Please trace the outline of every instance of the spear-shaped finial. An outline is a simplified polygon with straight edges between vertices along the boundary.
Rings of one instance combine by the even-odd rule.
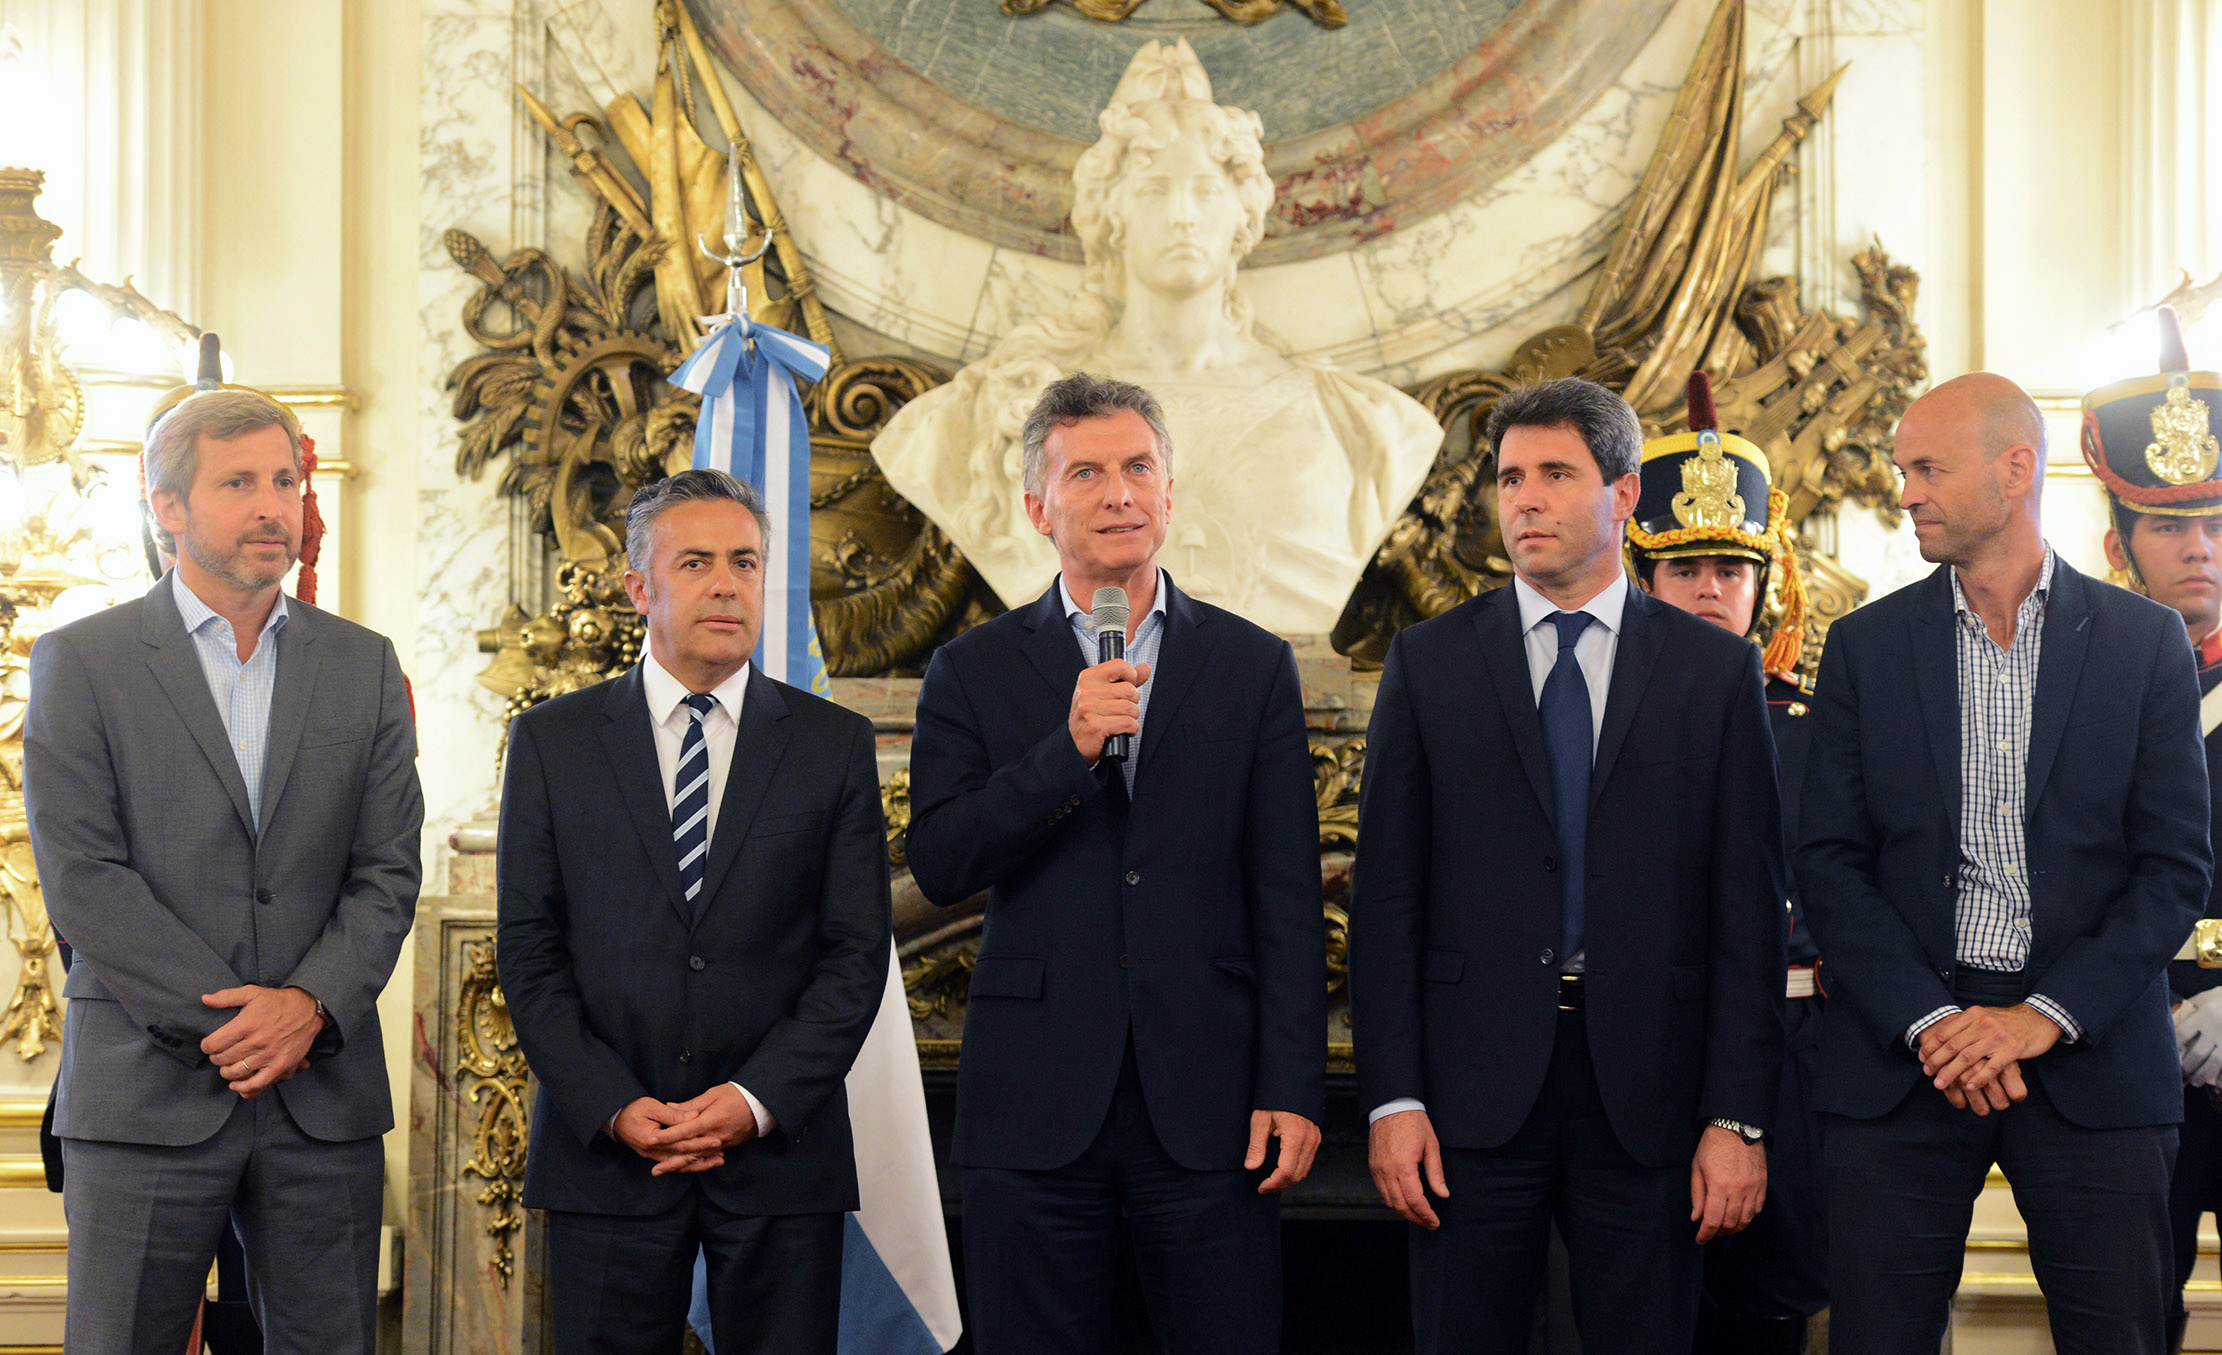
[[[722,237],[722,252],[698,236],[698,245],[707,256],[725,264],[728,269],[726,309],[736,320],[745,336],[750,326],[743,268],[763,258],[773,244],[770,232],[766,230],[753,250],[747,248],[751,230],[751,217],[746,199],[738,141],[728,144],[728,190]]]

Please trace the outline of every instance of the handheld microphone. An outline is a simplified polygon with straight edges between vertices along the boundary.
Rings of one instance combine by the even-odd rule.
[[[1099,663],[1125,658],[1125,635],[1130,613],[1128,597],[1122,587],[1099,588],[1093,595],[1090,622],[1096,633]],[[1100,759],[1107,762],[1122,762],[1131,756],[1132,735],[1121,733],[1107,737]]]

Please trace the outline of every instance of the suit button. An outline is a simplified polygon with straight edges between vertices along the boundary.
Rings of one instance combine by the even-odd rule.
[[[1540,964],[1549,965],[1556,959],[1555,951],[1549,948],[1545,948],[1540,953],[1538,958]]]
[[[706,961],[698,955],[689,957],[688,964],[689,968],[694,971],[701,971],[706,968]]]
[[[1128,958],[1127,954],[1123,953],[1119,956],[1119,966],[1123,969],[1128,968]]]
[[[1946,889],[1952,889],[1955,883],[1953,874],[1947,873],[1941,877],[1940,883],[1940,887]]]
[[[1082,803],[1081,797],[1077,796],[1071,796],[1066,803],[1066,809],[1077,809]]]
[[[1124,875],[1125,883],[1130,886],[1139,885],[1141,878],[1139,871],[1130,870]]]
[[[1558,860],[1553,856],[1546,856],[1543,860],[1543,868],[1548,872],[1556,872],[1558,869]]]
[[[267,889],[259,889],[254,892],[257,904],[266,905],[274,904],[276,898],[275,894]]]
[[[679,1054],[679,1061],[683,1064],[690,1062],[692,1057],[692,1051],[689,1049],[682,1049]]]

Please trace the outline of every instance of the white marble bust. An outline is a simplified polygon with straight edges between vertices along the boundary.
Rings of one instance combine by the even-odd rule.
[[[1099,119],[1103,135],[1075,165],[1073,223],[1086,257],[1084,281],[1063,315],[1043,315],[1019,325],[983,358],[899,411],[873,443],[872,452],[893,487],[948,534],[1007,605],[1020,605],[1044,589],[1057,569],[1054,549],[1026,518],[1020,479],[1019,429],[1044,385],[1080,369],[1141,384],[1161,399],[1170,432],[1174,513],[1161,561],[1185,590],[1282,634],[1330,631],[1368,560],[1426,477],[1442,431],[1420,404],[1382,382],[1290,356],[1260,337],[1237,281],[1240,262],[1259,241],[1272,196],[1256,114],[1212,104],[1208,79],[1187,43],[1143,46]]]

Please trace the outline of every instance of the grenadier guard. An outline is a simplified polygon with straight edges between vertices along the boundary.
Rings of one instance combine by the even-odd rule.
[[[1769,720],[1777,749],[1785,837],[1796,840],[1798,791],[1807,759],[1807,695],[1798,673],[1807,605],[1784,495],[1772,486],[1766,452],[1742,437],[1720,431],[1709,379],[1701,370],[1689,377],[1688,430],[1649,440],[1642,451],[1640,496],[1627,530],[1630,560],[1646,592],[1735,634],[1760,639],[1771,585],[1780,601],[1780,616],[1763,648]],[[1786,907],[1789,947],[1787,1038],[1770,1158],[1767,1205],[1747,1231],[1715,1239],[1705,1250],[1705,1288],[1695,1349],[1699,1354],[1796,1355],[1806,1348],[1807,1319],[1827,1305],[1827,1242],[1821,1185],[1820,1145],[1809,1096],[1824,1000],[1816,981],[1820,955],[1805,925],[1792,880]]]
[[[2197,656],[2210,783],[2222,767],[2222,591],[2222,375],[2192,371],[2173,309],[2162,306],[2160,371],[2100,388],[2085,397],[2082,445],[2085,459],[2107,490],[2112,524],[2104,540],[2108,561],[2137,590],[2182,614]],[[2185,1079],[2185,1115],[2171,1186],[2170,1210],[2179,1301],[2172,1328],[2172,1348],[2181,1349],[2186,1316],[2179,1294],[2195,1263],[2197,1226],[2201,1214],[2222,1209],[2222,1115],[2213,1098],[2222,1076],[2222,955],[2211,942],[2202,961],[2201,939],[2221,937],[2222,888],[2210,895],[2204,921],[2170,966],[2169,983]],[[2213,835],[2222,842],[2222,808],[2218,808]]]

